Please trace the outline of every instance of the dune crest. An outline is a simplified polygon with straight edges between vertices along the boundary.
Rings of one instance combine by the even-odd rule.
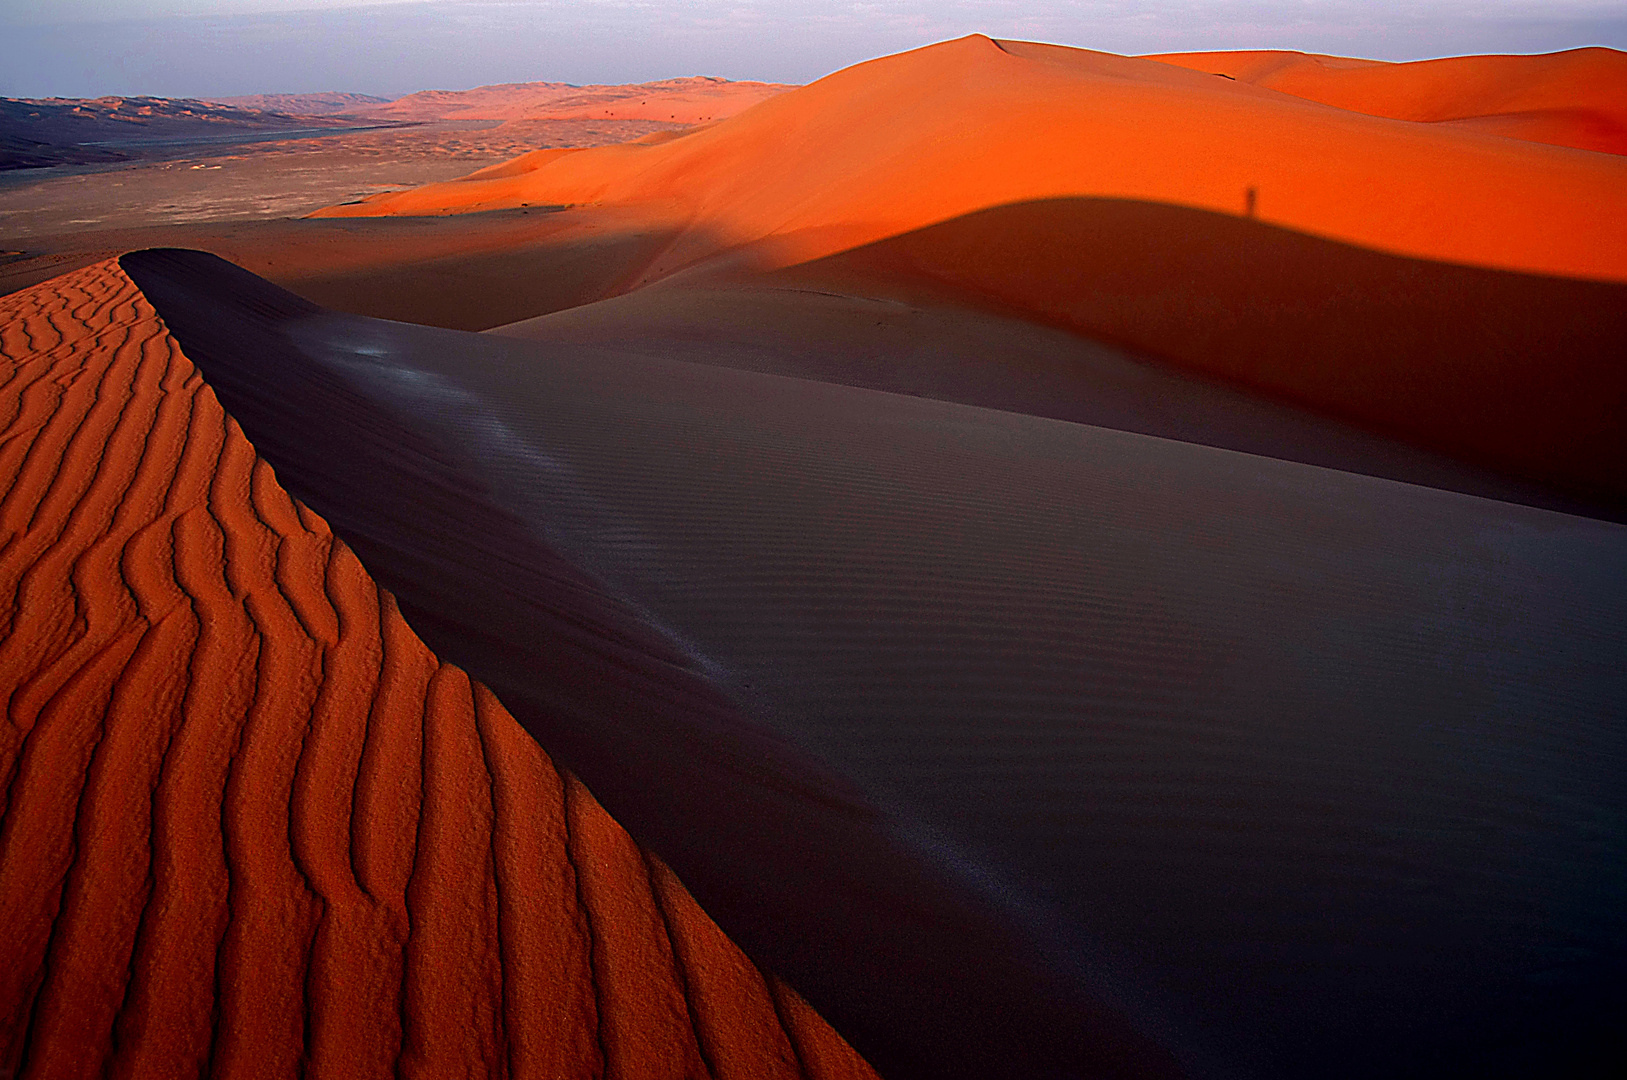
[[[0,1075],[26,1077],[206,1074],[221,1076],[750,1076],[870,1078],[875,1074],[793,991],[755,966],[718,930],[665,865],[634,843],[572,775],[559,769],[482,685],[434,657],[325,521],[286,495],[137,289],[110,261],[0,299],[0,527],[0,682],[9,693],[0,746]]]
[[[642,204],[659,208],[688,228],[642,279],[656,281],[736,248],[747,265],[764,268],[806,261],[989,207],[1030,200],[1078,196],[1136,198],[1259,218],[1278,225],[1379,250],[1439,260],[1568,276],[1627,280],[1627,160],[1349,112],[1155,61],[1056,47],[1025,46],[972,36],[856,65],[682,139],[660,145],[602,147],[553,160],[523,181],[430,185],[356,206],[328,208],[320,216],[454,213],[522,204]]]
[[[890,1077],[1537,1075],[1616,1051],[1627,839],[1594,823],[1621,819],[1627,734],[1622,728],[1623,526],[1165,438],[611,348],[579,349],[328,313],[210,255],[170,249],[133,253],[120,260],[290,492],[321,510],[438,654],[463,666],[674,870],[734,938],[790,979]]]
[[[1197,71],[1222,74],[1239,81],[1351,111],[1409,121],[1453,126],[1512,138],[1621,155],[1627,153],[1627,53],[1596,47],[1539,55],[1464,56],[1403,63],[1358,60],[1288,51],[1210,52],[1154,55],[1147,58]]]

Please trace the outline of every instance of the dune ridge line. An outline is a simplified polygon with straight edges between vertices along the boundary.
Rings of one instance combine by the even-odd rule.
[[[105,262],[0,300],[0,601],[0,680],[8,699],[0,736],[0,920],[0,1067],[17,1076],[443,1075],[472,1068],[485,1075],[874,1077],[871,1070],[789,987],[761,971],[721,934],[662,862],[637,847],[573,776],[562,772],[483,687],[433,656],[322,519],[287,496],[116,262]]]

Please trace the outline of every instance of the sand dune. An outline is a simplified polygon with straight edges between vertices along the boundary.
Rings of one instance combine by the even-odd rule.
[[[1168,1070],[1158,1047],[1189,1075],[1522,1075],[1620,1051],[1610,1035],[1621,999],[1622,837],[1591,824],[1621,813],[1621,671],[1624,527],[1224,450],[955,404],[653,357],[564,348],[332,315],[202,256],[150,251],[124,261],[289,488],[324,509],[429,642],[470,668],[680,874],[722,926],[785,973],[888,1075],[1135,1075]]]
[[[590,303],[621,291],[672,240],[673,228],[639,210],[563,211],[535,208],[456,218],[402,218],[222,221],[108,229],[23,240],[32,249],[16,261],[0,263],[0,291],[14,291],[130,250],[173,244],[208,250],[335,310],[462,329],[482,330],[564,308]]]
[[[0,680],[8,705],[0,736],[0,922],[0,1071],[9,1076],[597,1076],[874,1077],[872,1072],[795,993],[740,954],[659,860],[636,845],[571,774],[559,769],[482,685],[434,657],[323,519],[288,497],[131,282],[110,261],[0,299]]]
[[[1150,358],[1171,353],[1169,336],[1199,324],[1247,357],[1325,356],[1321,370],[1360,371],[1374,366],[1374,353],[1398,368],[1428,372],[1437,352],[1444,358],[1433,386],[1474,401],[1482,382],[1469,376],[1482,349],[1494,360],[1519,352],[1518,342],[1546,356],[1592,358],[1604,369],[1615,339],[1574,340],[1601,308],[1579,302],[1576,320],[1532,320],[1533,309],[1548,314],[1559,297],[1476,296],[1471,286],[1498,283],[1496,274],[1396,260],[1409,288],[1391,291],[1393,280],[1379,273],[1344,279],[1314,258],[1305,266],[1283,251],[1271,254],[1285,272],[1249,289],[1251,301],[1278,304],[1280,316],[1269,334],[1236,317],[1247,307],[1206,305],[1204,291],[1244,278],[1198,259],[1160,275],[1107,274],[1095,287],[1094,318],[1036,320],[1027,310],[954,285],[955,275],[927,276],[918,233],[806,266],[709,285],[653,286],[491,330],[578,355],[610,354],[668,358],[883,390],[1155,435],[1565,511],[1627,520],[1627,505],[1597,492],[1586,498],[1572,485],[1516,479],[1517,469],[1468,465],[1489,455],[1423,449],[1421,441],[1330,416],[1275,386],[1264,392],[1190,374]],[[1069,241],[1067,234],[1030,235],[1016,214],[1000,211],[1005,220],[978,237],[990,257]],[[1618,457],[1594,454],[1573,422],[1558,442],[1539,444],[1550,458],[1606,474]],[[1489,430],[1463,424],[1464,442],[1479,440],[1534,456],[1513,431],[1530,431],[1533,417],[1514,415]],[[1615,431],[1614,416],[1586,393],[1571,402],[1576,415],[1592,413],[1605,440]],[[1156,235],[1151,221],[1107,207],[1126,227],[1125,255],[1139,251],[1131,237]],[[1155,231],[1201,237],[1205,214]],[[1429,396],[1428,381],[1418,376],[1398,381],[1410,395]],[[1431,270],[1461,277],[1457,290],[1431,281]],[[1350,332],[1350,327],[1391,329],[1391,338]],[[1141,207],[1142,215],[1179,214],[1170,208]],[[1357,249],[1345,249],[1357,259],[1383,259]]]
[[[329,207],[314,220],[130,229],[25,257],[8,276],[190,237],[299,295],[197,252],[141,251],[0,297],[0,782],[0,1075],[806,1076],[899,1077],[1523,1076],[1623,1060],[1624,821],[1627,456],[1627,175],[1617,52],[1389,64],[1273,52],[1132,58],[974,36],[855,66],[802,89],[691,78],[627,88],[524,84],[409,95],[372,116],[503,123],[493,131],[642,134],[625,145],[535,151],[455,180]]]
[[[1236,384],[1474,464],[1612,508],[1617,516],[1627,510],[1627,369],[1618,360],[1627,336],[1627,285],[1493,270],[1383,254],[1232,216],[1138,201],[1057,200],[992,209],[783,271],[775,277],[810,287],[906,298],[924,296],[1015,313],[1172,362],[1182,369]]]
[[[778,266],[805,261],[988,207],[1038,199],[1081,196],[1136,198],[1243,216],[1251,188],[1258,216],[1274,224],[1385,251],[1439,260],[1560,275],[1627,281],[1627,163],[1618,158],[1357,114],[1154,61],[972,36],[848,68],[708,129],[662,145],[603,148],[550,161],[519,188],[502,181],[426,187],[325,214],[451,213],[526,202],[666,205],[690,229],[645,275],[653,281],[735,248],[755,266]]]
[[[1538,484],[1613,503],[1627,497],[1627,426],[1621,422],[1622,368],[1614,359],[1627,277],[1627,159],[1347,111],[1152,60],[972,37],[860,65],[768,101],[745,115],[655,146],[635,144],[525,159],[465,180],[383,196],[323,215],[432,214],[540,203],[585,204],[583,212],[636,211],[670,223],[671,242],[623,287],[727,281],[793,267],[816,288],[863,295],[917,295],[931,290],[1117,343],[1207,377],[1232,381]]]
[[[125,97],[112,96],[93,99],[0,99],[0,119],[8,133],[31,134],[48,141],[64,143],[131,140],[143,137],[180,137],[207,133],[226,134],[241,131],[273,131],[303,127],[344,127],[345,121],[325,117],[297,116],[245,105],[143,96]]]
[[[1356,112],[1416,122],[1447,125],[1483,133],[1615,154],[1627,154],[1627,54],[1607,48],[1588,48],[1535,56],[1470,56],[1404,63],[1391,63],[1282,51],[1163,54],[1149,58],[1197,71],[1219,73],[1250,84]]]
[[[405,120],[478,119],[521,120],[558,119],[653,120],[688,125],[725,118],[792,87],[749,81],[737,82],[714,77],[686,77],[641,84],[584,86],[549,82],[502,84],[461,91],[424,90],[369,109],[367,114]]]
[[[122,259],[195,360],[208,356],[211,385],[239,416],[255,416],[259,451],[273,450],[282,484],[301,484],[343,516],[342,534],[358,556],[413,592],[401,609],[432,648],[458,650],[526,728],[679,873],[708,911],[745,949],[791,981],[887,1076],[1065,1077],[1079,1071],[1124,1078],[1176,1075],[1168,1053],[1099,993],[1056,969],[1041,947],[1013,927],[985,893],[913,850],[889,814],[803,746],[746,711],[753,699],[637,603],[597,575],[604,563],[541,542],[552,531],[596,527],[568,494],[545,528],[486,498],[482,483],[463,476],[438,436],[361,396],[284,332],[323,314],[320,309],[206,255],[158,251]],[[338,333],[407,332],[407,345],[472,353],[475,360],[517,346],[499,339],[359,319]],[[275,418],[328,416],[336,407],[365,435],[359,443],[318,444],[348,435],[324,419],[312,427]],[[529,470],[514,493],[527,504],[559,494],[531,484]],[[408,493],[383,482],[408,461],[419,477]],[[334,452],[352,455],[355,470],[311,468]],[[495,463],[519,449],[498,422]],[[408,513],[375,513],[384,492]],[[377,346],[353,339],[340,349],[370,356]],[[315,455],[292,454],[290,438]]]

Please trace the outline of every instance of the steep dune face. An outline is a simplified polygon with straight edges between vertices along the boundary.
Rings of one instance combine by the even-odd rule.
[[[684,880],[720,924],[798,986],[890,1076],[914,1077],[1566,1075],[1581,1056],[1618,1055],[1627,838],[1606,823],[1623,820],[1622,635],[1627,533],[1622,526],[1122,431],[634,353],[561,347],[334,315],[206,255],[141,251],[121,260],[292,493],[321,510],[440,655],[466,666]]]
[[[857,290],[873,296],[938,296],[963,306],[1009,310],[1150,356],[1176,359],[1180,366],[1467,461],[1627,513],[1627,369],[1619,360],[1627,337],[1627,285],[1458,266],[1383,254],[1236,217],[1134,200],[1051,200],[994,208],[783,271],[774,277],[811,288]]]
[[[0,300],[0,689],[7,701],[0,750],[0,1073],[9,1076],[758,1076],[858,1078],[875,1075],[796,995],[734,948],[659,860],[639,848],[570,773],[562,772],[483,687],[433,655],[322,519],[288,497],[117,264],[102,263]]]
[[[664,146],[610,146],[560,158],[533,172],[523,188],[484,193],[477,184],[436,185],[325,214],[433,213],[520,203],[662,203],[692,228],[646,275],[664,277],[730,248],[750,245],[753,265],[782,265],[814,258],[998,204],[1066,196],[1116,196],[1243,214],[1253,190],[1257,215],[1273,223],[1374,248],[1435,259],[1574,276],[1627,279],[1627,162],[1611,157],[1366,116],[1153,61],[1075,50],[1001,43],[974,36],[858,65]]]
[[[520,414],[487,414],[485,398],[426,370],[394,365],[400,351],[420,361],[428,351],[474,370],[499,361],[516,391],[534,387],[532,375],[568,372],[520,342],[330,314],[209,255],[154,249],[120,259],[287,487],[325,515],[433,649],[479,675],[538,742],[587,781],[613,814],[670,864],[731,936],[798,986],[889,1077],[1154,1077],[1179,1075],[1168,1051],[1143,1024],[1023,928],[983,884],[918,848],[912,826],[758,709],[770,682],[695,644],[694,626],[657,614],[624,577],[624,556],[660,552],[644,529],[607,528],[599,514],[619,501],[595,498]],[[568,384],[542,396],[584,418],[581,389]],[[465,452],[502,464],[506,480],[468,472]],[[732,533],[753,548],[786,551],[752,527]],[[582,550],[570,542],[584,532],[611,541],[611,551]],[[721,386],[718,404],[748,400],[760,389]],[[694,505],[718,508],[704,467]],[[646,401],[637,372],[610,375]],[[402,411],[391,389],[429,395]],[[703,376],[744,374],[683,365]],[[440,414],[455,430],[427,423]]]
[[[1621,369],[1614,358],[1627,265],[1627,159],[1356,112],[1153,60],[973,37],[859,65],[724,122],[659,145],[622,145],[524,161],[482,177],[394,194],[331,214],[426,214],[534,203],[580,203],[582,214],[636,212],[667,224],[668,242],[621,287],[703,285],[798,266],[815,288],[858,295],[943,295],[1112,341],[1205,376],[1227,380],[1528,480],[1609,502],[1626,496],[1627,431],[1620,422]],[[1432,67],[1435,79],[1467,101],[1493,102],[1479,66]],[[1505,101],[1535,106],[1568,93],[1565,79],[1524,79],[1514,64]],[[1539,59],[1538,73],[1593,63],[1608,83],[1614,54]]]
[[[1469,56],[1403,63],[1358,60],[1287,51],[1185,53],[1156,55],[1153,59],[1192,70],[1226,75],[1236,80],[1351,111],[1409,121],[1445,125],[1524,140],[1616,154],[1627,154],[1627,54],[1607,48],[1587,48],[1536,56]]]
[[[1514,274],[1397,258],[1217,214],[1115,199],[1002,207],[782,271],[730,281],[660,285],[495,328],[490,333],[577,350],[628,352],[860,386],[1134,431],[1580,513],[1627,517],[1627,440],[1618,409],[1627,381],[1616,355],[1627,332],[1627,287]],[[1053,268],[1067,249],[1098,251],[1091,267],[1071,276]],[[1185,357],[1190,375],[1147,357]]]

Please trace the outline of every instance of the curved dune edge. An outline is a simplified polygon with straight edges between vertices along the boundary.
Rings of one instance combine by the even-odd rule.
[[[1232,216],[1132,201],[1079,199],[994,208],[779,272],[774,280],[873,296],[942,296],[962,306],[1000,310],[1159,358],[1181,370],[1213,378],[1584,500],[1617,516],[1627,509],[1627,370],[1618,359],[1627,333],[1627,286],[1402,258]]]
[[[788,91],[702,131],[666,143],[602,147],[562,156],[520,175],[428,185],[359,205],[327,208],[312,216],[433,215],[529,205],[592,204],[658,207],[685,230],[646,270],[640,283],[662,279],[749,243],[760,270],[804,262],[997,205],[1070,197],[1135,199],[1232,214],[1395,254],[1533,273],[1627,281],[1627,159],[1353,112],[1149,59],[993,40],[976,35],[852,66],[803,88]]]
[[[874,1077],[874,1071],[787,986],[756,968],[714,925],[665,866],[634,843],[572,775],[561,771],[484,688],[431,654],[324,521],[287,496],[130,281],[111,260],[0,299],[0,681],[8,700],[0,735],[0,1074],[19,1077],[237,1075]]]
[[[120,260],[289,490],[321,510],[439,654],[479,673],[517,718],[679,873],[720,924],[795,984],[891,1077],[1091,1076],[1206,1075],[1439,1075],[1444,1070],[1530,1076],[1600,1039],[1621,964],[1622,837],[1592,824],[1620,818],[1621,708],[1622,527],[1123,432],[652,356],[562,349],[326,313],[217,257],[151,249]]]
[[[1246,51],[1163,54],[1146,57],[1192,70],[1223,75],[1256,86],[1361,113],[1423,123],[1452,125],[1500,136],[1620,155],[1627,154],[1627,53],[1594,46],[1541,55],[1466,56],[1400,63],[1362,60],[1289,51]]]

